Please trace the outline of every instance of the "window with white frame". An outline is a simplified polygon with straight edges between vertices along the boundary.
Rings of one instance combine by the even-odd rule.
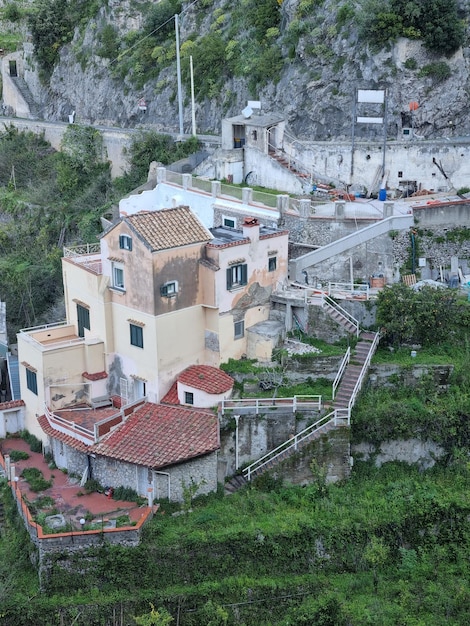
[[[124,276],[124,265],[121,263],[114,262],[112,266],[112,284],[115,289],[123,290],[125,289]]]
[[[226,276],[227,280],[227,289],[230,290],[247,284],[247,263],[239,263],[227,268]]]
[[[132,249],[132,239],[130,236],[126,235],[120,235],[119,238],[119,245],[120,249],[131,251]]]
[[[165,283],[161,286],[160,291],[161,295],[165,297],[170,297],[175,296],[178,292],[178,282],[176,281],[170,281],[166,283]]]
[[[224,216],[223,217],[223,226],[229,228],[231,228],[235,229],[236,225],[236,220],[234,217]]]
[[[244,337],[244,321],[242,320],[243,321],[238,321],[234,323],[234,339],[240,339]]]

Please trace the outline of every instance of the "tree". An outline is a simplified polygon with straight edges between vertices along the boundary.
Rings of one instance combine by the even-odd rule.
[[[150,613],[139,616],[133,618],[138,626],[166,626],[173,622],[173,618],[169,612],[164,608],[160,607],[157,611],[152,603],[150,605],[151,609]]]

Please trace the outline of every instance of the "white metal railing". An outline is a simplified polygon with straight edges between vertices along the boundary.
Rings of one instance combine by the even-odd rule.
[[[83,244],[75,246],[63,248],[64,257],[71,257],[85,255],[92,255],[100,253],[100,243],[93,243],[89,244]]]
[[[299,395],[294,397],[284,398],[275,398],[271,399],[263,398],[250,398],[229,400],[223,399],[219,405],[219,409],[222,415],[229,411],[233,412],[241,410],[244,412],[253,412],[257,415],[261,412],[270,411],[280,409],[287,409],[293,412],[304,410],[313,410],[320,411],[322,407],[322,395]]]
[[[88,445],[95,442],[94,432],[72,421],[66,420],[63,418],[50,411],[46,404],[45,406],[45,415],[51,427],[65,434],[73,436],[77,439]]]
[[[35,332],[43,330],[49,330],[47,329],[70,325],[68,321],[64,320],[65,321],[53,323],[35,326],[22,329],[18,332],[23,333],[28,333]]]
[[[370,363],[375,352],[380,339],[380,334],[376,332],[368,353],[360,373],[350,397],[348,404],[348,410],[350,411],[353,407],[358,394],[362,386],[363,381],[370,365]]]
[[[357,337],[359,336],[360,330],[359,324],[358,320],[351,315],[347,310],[342,307],[334,300],[329,296],[323,293],[322,300],[322,307],[326,305],[331,307],[347,322],[352,324],[355,328],[355,332]]]
[[[336,409],[322,417],[313,424],[303,430],[247,467],[243,469],[242,473],[249,482],[254,474],[258,473],[269,464],[288,452],[296,452],[300,443],[310,438],[318,431],[330,424],[336,426],[343,425],[350,426],[350,409]]]
[[[333,294],[343,295],[344,293],[349,294],[352,296],[357,296],[361,297],[365,295],[367,300],[369,300],[369,284],[342,283],[328,282],[328,295],[332,296]]]
[[[339,369],[332,386],[332,400],[334,400],[337,389],[338,386],[346,368],[350,360],[351,351],[349,346],[340,365]]]

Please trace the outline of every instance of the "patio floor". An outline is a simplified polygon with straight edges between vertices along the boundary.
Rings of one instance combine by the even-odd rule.
[[[59,469],[50,469],[42,454],[32,452],[28,443],[20,438],[10,438],[0,441],[0,451],[4,456],[14,450],[27,452],[30,458],[10,463],[16,467],[16,476],[19,477],[18,485],[22,493],[30,502],[34,502],[38,497],[49,496],[54,500],[56,508],[74,528],[81,529],[79,519],[93,517],[94,520],[111,520],[122,515],[128,514],[131,522],[138,522],[147,509],[146,505],[138,507],[134,502],[114,500],[99,492],[87,494],[77,478],[72,478]],[[41,470],[45,479],[52,480],[52,486],[48,489],[39,493],[31,491],[28,482],[21,477],[22,470],[33,467]]]

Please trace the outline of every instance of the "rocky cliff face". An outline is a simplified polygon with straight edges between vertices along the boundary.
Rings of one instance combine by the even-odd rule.
[[[196,103],[196,120],[199,133],[220,132],[221,118],[239,114],[249,99],[261,99],[263,110],[285,114],[290,131],[300,139],[317,140],[345,139],[350,138],[356,89],[387,89],[388,138],[402,138],[402,128],[412,125],[417,136],[429,138],[469,134],[468,95],[470,89],[469,68],[470,50],[465,44],[449,57],[442,57],[428,51],[419,39],[400,38],[385,46],[372,48],[361,30],[360,17],[371,1],[314,0],[280,0],[279,28],[269,30],[271,41],[281,51],[279,72],[265,84],[259,79],[256,87],[242,69],[236,76],[227,68],[222,84],[204,95],[198,95]],[[25,49],[26,65],[25,77],[36,99],[42,105],[45,119],[66,121],[71,111],[76,111],[76,122],[128,127],[151,124],[158,130],[178,129],[178,104],[176,94],[176,64],[174,60],[160,71],[155,79],[135,81],[136,64],[124,75],[116,76],[115,67],[131,49],[132,44],[125,48],[133,32],[137,42],[145,20],[144,10],[147,5],[126,1],[110,0],[84,28],[76,30],[73,40],[61,49],[60,58],[46,84],[38,80],[38,67],[31,44]],[[234,11],[221,0],[201,0],[192,4],[183,4],[180,35],[182,49],[206,34],[216,33],[223,39],[227,58],[231,49],[243,46],[243,54],[250,55],[248,34],[239,32],[240,40],[226,35]],[[106,25],[111,25],[118,31],[120,42],[119,54],[115,59],[99,56],[99,37]],[[361,124],[356,127],[357,137],[378,139],[383,131],[377,125]],[[190,92],[187,80],[183,84],[184,120],[185,131],[191,126]],[[459,15],[465,19],[470,13],[470,1],[464,0],[459,3]],[[143,97],[147,101],[147,112],[138,109],[138,100]],[[417,102],[419,106],[411,118],[409,102]],[[205,76],[195,73],[196,86]],[[158,45],[151,54],[159,55]]]

